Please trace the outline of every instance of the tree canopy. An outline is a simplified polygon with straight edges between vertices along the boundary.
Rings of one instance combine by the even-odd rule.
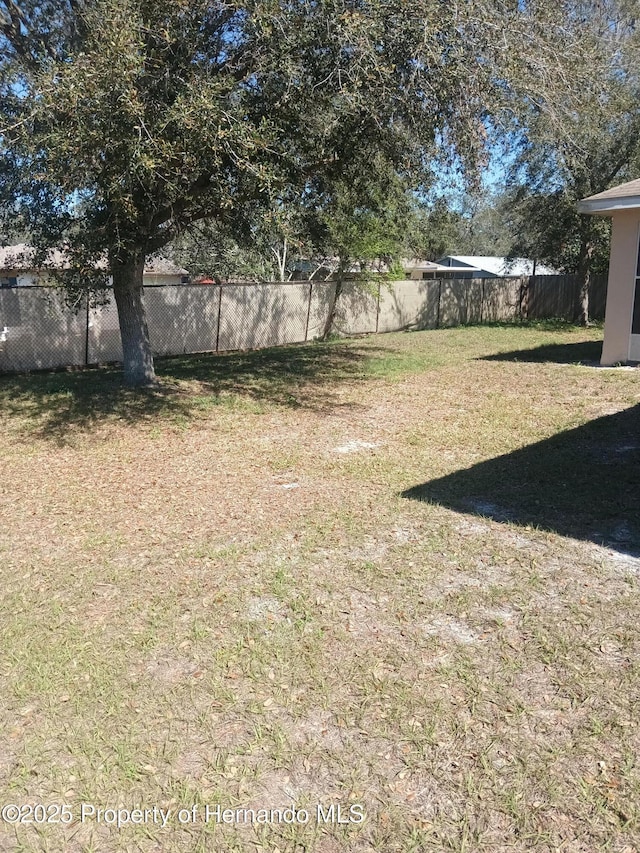
[[[232,230],[244,228],[247,210],[270,209],[288,195],[312,193],[311,182],[353,168],[373,151],[392,168],[418,182],[438,138],[443,146],[463,150],[467,161],[477,159],[483,143],[480,123],[489,103],[494,67],[486,35],[487,16],[496,14],[501,3],[442,4],[439,0],[254,0],[241,4],[199,0],[0,0],[0,139],[3,157],[0,190],[5,217],[19,220],[39,246],[64,245],[72,264],[86,270],[100,257],[107,256],[119,312],[127,381],[136,384],[155,380],[142,298],[143,258],[163,247],[195,222],[214,219]]]
[[[212,222],[223,233],[247,237],[256,221],[270,221],[282,229],[292,208],[313,232],[348,253],[366,221],[369,238],[386,216],[378,237],[388,237],[395,201],[384,210],[384,193],[427,183],[434,157],[458,156],[471,172],[484,159],[490,116],[543,115],[550,128],[558,128],[567,114],[563,93],[587,80],[583,63],[577,80],[571,79],[574,46],[561,42],[568,25],[576,30],[593,6],[610,4],[507,0],[479,0],[447,4],[437,0],[254,0],[241,4],[208,0],[0,0],[0,211],[4,222],[29,233],[37,247],[64,246],[76,281],[106,257],[118,308],[126,381],[137,385],[155,381],[142,289],[143,260],[201,222]]]
[[[550,73],[545,57],[527,57],[530,62],[539,62],[538,80],[523,74],[524,85],[513,107],[516,154],[509,184],[511,199],[507,215],[514,235],[512,252],[525,253],[567,271],[580,273],[582,284],[582,322],[588,322],[588,292],[591,272],[607,269],[609,224],[577,213],[577,201],[637,176],[640,165],[640,35],[637,24],[637,3],[626,0],[596,0],[569,2],[558,3],[559,11],[548,11],[550,44],[556,43],[560,51],[566,43],[573,45],[573,61],[567,64],[565,76]]]

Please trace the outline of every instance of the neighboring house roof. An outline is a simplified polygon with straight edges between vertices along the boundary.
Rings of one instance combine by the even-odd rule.
[[[402,259],[402,267],[407,270],[432,271],[439,269],[439,265],[434,262],[417,258],[410,259]]]
[[[187,270],[177,265],[169,259],[162,256],[152,256],[145,261],[144,273],[159,275],[177,275],[184,276],[189,274]]]
[[[322,258],[297,258],[293,264],[293,270],[308,273],[317,270],[325,270],[331,273],[337,272],[340,260],[338,256],[327,256]],[[389,268],[384,261],[378,259],[364,262],[355,261],[351,262],[344,272],[355,274],[363,272],[387,272]]]
[[[578,201],[578,212],[586,214],[595,214],[599,213],[606,214],[619,210],[632,209],[640,207],[640,179],[636,179]]]
[[[0,269],[8,269],[26,271],[34,270],[34,261],[35,249],[27,244],[22,243],[18,244],[0,247]],[[58,250],[50,250],[47,254],[47,265],[60,269],[68,268],[68,264],[62,252]]]
[[[467,265],[453,266],[455,265],[447,266],[440,264],[442,263],[413,258],[415,259],[404,259],[402,262],[403,269],[406,271],[429,272],[437,272],[468,271],[469,267]]]
[[[544,264],[523,258],[511,258],[492,256],[450,256],[439,258],[438,263],[443,263],[447,261],[453,261],[458,266],[471,268],[500,277],[532,275],[535,263],[535,273],[541,275],[556,275],[558,271]]]
[[[36,250],[27,244],[22,243],[9,246],[0,247],[0,269],[7,269],[25,271],[35,270],[34,258]],[[178,266],[168,259],[160,256],[154,256],[146,260],[144,271],[146,274],[163,275],[188,275],[188,271]],[[56,269],[67,269],[70,265],[63,251],[57,250],[50,250],[47,255],[46,266]],[[103,268],[104,264],[99,262],[98,267]]]

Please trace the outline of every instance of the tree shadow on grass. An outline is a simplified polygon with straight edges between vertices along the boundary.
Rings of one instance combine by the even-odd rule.
[[[377,347],[330,343],[283,347],[249,352],[214,355],[204,354],[155,359],[159,383],[158,388],[133,390],[124,387],[120,367],[109,367],[87,370],[0,376],[0,408],[6,417],[14,418],[23,434],[64,441],[69,429],[89,430],[108,420],[118,420],[130,423],[151,422],[161,419],[190,419],[208,408],[220,405],[272,404],[329,411],[343,405],[335,391],[335,384],[366,378],[366,362],[376,354]]]
[[[484,356],[479,360],[494,361],[528,362],[569,364],[599,364],[602,351],[602,341],[583,341],[574,343],[558,344],[547,344],[529,349],[497,353],[488,356]]]
[[[621,412],[600,418],[527,447],[409,489],[401,494],[405,498],[436,503],[464,513],[473,513],[499,521],[537,527],[577,539],[588,540],[635,557],[640,556],[640,404]]]

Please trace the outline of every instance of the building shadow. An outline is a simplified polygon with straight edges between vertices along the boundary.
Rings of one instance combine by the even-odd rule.
[[[478,360],[496,361],[525,362],[569,364],[599,364],[602,351],[602,341],[582,341],[573,343],[543,345],[533,348],[492,354],[484,357]]]
[[[463,513],[471,513],[503,522],[535,527],[578,539],[587,540],[635,557],[640,556],[640,404],[621,412],[596,419],[580,427],[563,432],[548,439],[444,477],[415,486],[402,493],[404,498],[435,503]]]

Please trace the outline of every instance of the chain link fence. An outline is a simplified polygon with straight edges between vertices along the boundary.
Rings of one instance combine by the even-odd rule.
[[[294,282],[288,283],[145,286],[145,302],[153,352],[158,356],[254,349],[308,341],[321,337],[335,296],[335,282]],[[372,283],[346,282],[337,303],[333,331],[342,335],[391,332],[406,329],[430,329],[464,324],[559,317],[573,322],[579,315],[579,284],[575,276],[547,276],[506,279],[407,281]],[[0,288],[0,372],[14,372],[115,362],[123,359],[116,306],[111,296],[102,307],[92,308],[84,298],[71,311],[60,291],[52,287],[21,286]],[[597,320],[604,317],[606,279],[594,279],[591,292],[592,314]]]

